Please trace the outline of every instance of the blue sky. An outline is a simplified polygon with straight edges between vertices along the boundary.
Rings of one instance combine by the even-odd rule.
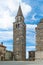
[[[35,27],[37,27],[37,25],[40,21],[41,18],[43,18],[43,0],[0,0],[0,44],[2,41],[4,45],[7,46],[7,50],[11,50],[12,52],[13,48],[13,22],[15,22],[15,17],[17,13],[19,5],[20,2],[22,10],[25,20],[24,21],[26,24],[26,51],[27,51],[26,55],[28,58],[28,51],[35,50],[36,40],[36,36]]]

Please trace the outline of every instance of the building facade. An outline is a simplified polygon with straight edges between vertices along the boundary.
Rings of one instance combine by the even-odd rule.
[[[6,50],[5,59],[5,61],[13,61],[13,52],[11,51]]]
[[[3,41],[0,45],[0,61],[13,61],[13,51],[10,51],[6,50],[6,46],[3,45]]]
[[[34,61],[35,59],[35,51],[29,51],[29,61]]]
[[[0,45],[0,61],[4,61],[5,60],[6,48],[3,44],[3,41]]]
[[[13,24],[13,50],[14,56],[14,60],[19,61],[25,60],[26,58],[26,24],[24,23],[24,19],[20,5],[18,11],[16,18],[15,16],[15,22]]]
[[[43,59],[43,19],[41,19],[39,24],[37,25],[36,32],[36,50],[35,55],[36,59]]]

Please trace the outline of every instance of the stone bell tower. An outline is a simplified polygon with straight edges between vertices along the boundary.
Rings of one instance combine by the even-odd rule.
[[[15,18],[15,22],[13,24],[13,48],[14,56],[14,60],[19,61],[25,60],[26,56],[26,26],[24,22],[24,18],[22,13],[21,6],[19,6],[18,12],[16,17]]]

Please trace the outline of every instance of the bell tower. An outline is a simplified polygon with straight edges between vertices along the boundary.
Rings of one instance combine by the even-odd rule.
[[[20,5],[17,13],[17,14],[15,18],[15,22],[13,24],[13,48],[14,56],[14,60],[18,61],[22,61],[26,59],[26,24],[24,22],[24,17],[22,13],[21,7]]]

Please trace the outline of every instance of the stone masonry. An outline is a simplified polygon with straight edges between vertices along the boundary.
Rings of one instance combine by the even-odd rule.
[[[43,19],[41,19],[39,24],[38,25],[36,29],[36,44],[37,42],[36,47],[36,51],[35,55],[36,59],[43,59]]]
[[[15,22],[13,24],[13,48],[14,56],[14,60],[18,61],[22,61],[26,59],[26,26],[24,22],[24,18],[22,12],[20,5],[18,11],[16,18],[15,16]]]

